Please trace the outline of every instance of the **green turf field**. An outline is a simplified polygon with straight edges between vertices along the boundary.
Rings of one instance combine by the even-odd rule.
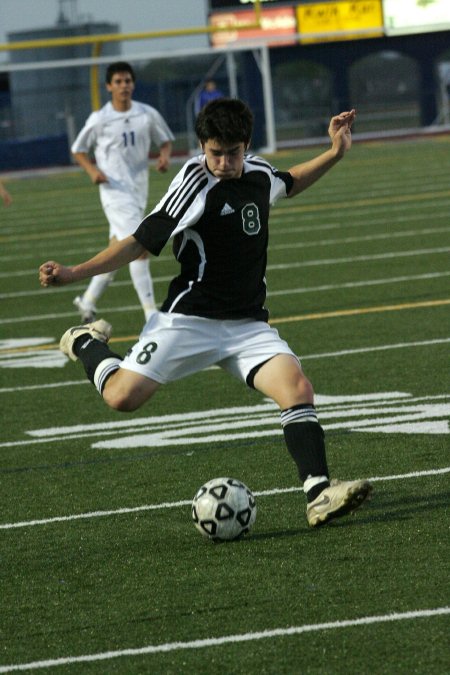
[[[71,265],[95,253],[106,245],[107,227],[95,188],[77,171],[7,181],[14,205],[0,210],[1,335],[0,340],[1,465],[0,672],[33,671],[60,674],[336,674],[442,674],[450,672],[448,540],[450,277],[450,137],[356,145],[339,166],[303,195],[277,204],[273,210],[268,272],[269,306],[273,323],[295,349],[315,387],[320,420],[326,431],[329,466],[335,478],[373,478],[374,498],[357,513],[318,530],[308,528],[294,465],[285,449],[276,407],[215,368],[161,389],[149,405],[128,416],[108,409],[77,363],[68,362],[56,349],[60,335],[78,320],[72,301],[84,285],[47,290],[37,284],[38,265],[51,258]],[[203,482],[226,474],[244,481],[256,494],[258,513],[251,535],[236,543],[214,544],[199,535],[190,519],[190,501]],[[100,303],[101,315],[114,325],[113,348],[123,354],[139,334],[143,316],[126,270],[121,270]],[[151,263],[158,300],[162,301],[167,283],[176,268],[169,249]],[[279,154],[272,162],[284,169],[319,152],[314,149]],[[162,195],[169,178],[152,173],[152,204]]]

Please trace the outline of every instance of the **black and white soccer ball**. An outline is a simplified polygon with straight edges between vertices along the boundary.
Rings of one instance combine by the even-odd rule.
[[[255,521],[257,512],[255,498],[250,489],[241,481],[228,477],[221,477],[210,480],[199,489],[194,497],[192,504],[192,518],[195,526],[204,536],[217,541],[236,539],[249,532]]]

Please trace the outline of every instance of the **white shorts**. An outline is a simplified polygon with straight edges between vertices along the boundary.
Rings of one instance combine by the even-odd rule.
[[[109,224],[109,239],[114,237],[120,241],[131,235],[136,231],[144,216],[144,209],[142,209],[135,203],[131,201],[120,203],[112,203],[102,207],[103,208]]]
[[[219,366],[244,382],[253,369],[278,354],[289,354],[297,358],[288,345],[279,335],[277,330],[269,326],[266,322],[249,319],[224,321],[157,311],[152,314],[145,326],[138,341],[127,354],[121,364],[122,368],[138,373],[162,384],[180,379],[214,365]]]

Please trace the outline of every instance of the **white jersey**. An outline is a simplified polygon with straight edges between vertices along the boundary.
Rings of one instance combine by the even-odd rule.
[[[110,102],[90,115],[71,148],[72,153],[94,151],[97,167],[108,177],[108,182],[100,185],[100,198],[104,208],[118,205],[125,206],[131,204],[145,210],[148,196],[148,158],[152,142],[159,146],[165,142],[174,140],[174,136],[162,116],[155,108],[140,102],[132,101],[131,108],[125,112],[116,111]]]

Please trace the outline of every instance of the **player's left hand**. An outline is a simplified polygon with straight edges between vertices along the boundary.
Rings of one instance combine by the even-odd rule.
[[[356,110],[352,108],[352,110],[340,113],[339,115],[333,116],[330,122],[328,132],[331,139],[338,152],[342,154],[351,147],[351,128],[356,116]]]
[[[169,165],[169,159],[166,157],[160,155],[157,160],[156,167],[157,171],[161,173],[164,173],[168,171]]]

